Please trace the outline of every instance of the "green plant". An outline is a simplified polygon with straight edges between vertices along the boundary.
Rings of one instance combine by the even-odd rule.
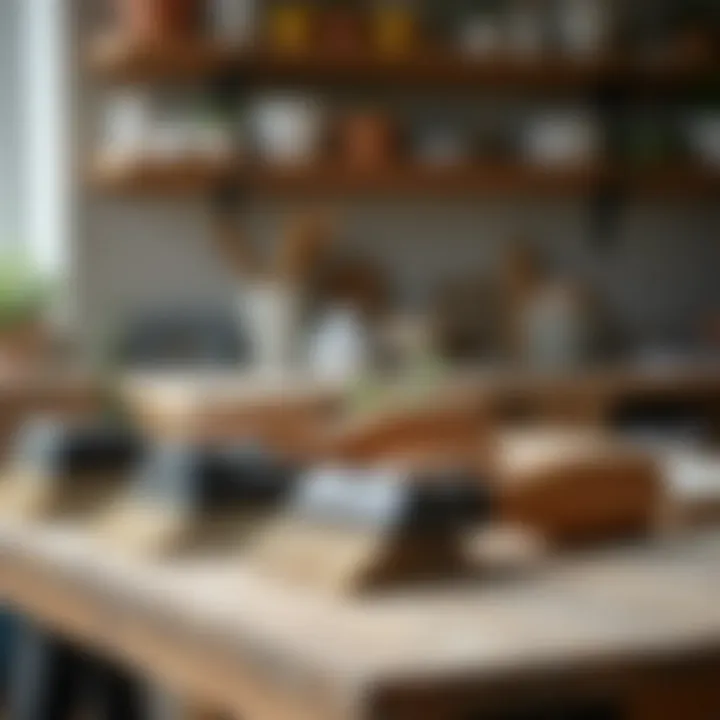
[[[15,253],[8,253],[0,256],[0,333],[14,327],[39,319],[49,302],[51,294],[51,286],[46,277],[23,255]]]

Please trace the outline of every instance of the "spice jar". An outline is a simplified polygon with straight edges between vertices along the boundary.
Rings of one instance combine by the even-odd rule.
[[[406,53],[414,48],[417,36],[417,21],[415,12],[407,0],[397,0],[389,2],[387,0],[376,7],[374,17],[374,36],[375,46],[381,54],[393,55]]]
[[[134,39],[144,42],[156,42],[179,39],[185,39],[193,34],[199,26],[199,5],[198,0],[120,0],[119,10],[120,18],[120,24],[123,29],[123,33]]]
[[[313,9],[309,4],[301,2],[285,2],[275,6],[270,13],[269,28],[269,38],[270,44],[275,50],[295,52],[307,51],[311,47],[314,37],[314,29],[313,25],[315,19]]]
[[[339,145],[341,157],[349,164],[360,169],[372,169],[389,164],[396,157],[398,148],[398,136],[396,124],[385,114],[371,110],[351,114],[345,118],[341,125],[339,133]]]
[[[368,44],[368,30],[365,17],[357,10],[351,6],[344,4],[325,10],[322,19],[322,32],[321,43],[323,48],[333,52],[345,53],[362,51]]]

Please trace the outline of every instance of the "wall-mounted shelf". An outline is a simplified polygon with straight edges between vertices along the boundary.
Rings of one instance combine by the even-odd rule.
[[[474,59],[448,52],[425,50],[418,54],[387,57],[370,54],[335,53],[276,53],[259,50],[235,48],[201,40],[145,46],[106,38],[95,43],[89,53],[90,68],[107,83],[203,80],[232,73],[248,84],[267,84],[287,82],[310,84],[394,85],[438,88],[493,86],[518,86],[528,88],[591,89],[599,84],[613,82],[670,87],[694,82],[717,75],[720,68],[700,61],[670,61],[643,66],[616,56],[595,57],[582,60],[559,56],[521,58],[509,55]]]
[[[229,163],[214,164],[185,162],[166,166],[134,165],[120,168],[94,167],[90,173],[89,181],[96,190],[121,195],[188,195],[209,193],[224,181],[233,180],[249,194],[267,196],[299,196],[326,195],[352,197],[394,197],[410,196],[491,197],[503,195],[576,196],[594,192],[604,187],[616,187],[641,196],[677,196],[720,193],[720,171],[693,166],[661,167],[625,172],[597,166],[552,169],[529,165],[478,165],[447,168],[431,168],[408,165],[389,166],[375,170],[357,170],[332,164],[294,167],[251,166]]]
[[[95,190],[109,194],[134,196],[153,195],[199,195],[209,192],[220,183],[232,179],[236,173],[237,164],[229,162],[184,161],[163,164],[151,163],[141,163],[116,165],[105,163],[98,163],[91,167],[88,176],[88,183]]]

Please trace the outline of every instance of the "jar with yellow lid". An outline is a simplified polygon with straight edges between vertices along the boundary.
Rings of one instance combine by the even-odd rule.
[[[314,5],[300,0],[288,0],[273,4],[269,12],[268,27],[268,38],[271,49],[284,52],[306,52],[312,47],[316,14]]]
[[[409,0],[382,0],[375,5],[373,16],[374,40],[375,47],[380,54],[387,55],[399,55],[406,54],[416,48],[419,31],[419,20],[417,11],[413,3]]]

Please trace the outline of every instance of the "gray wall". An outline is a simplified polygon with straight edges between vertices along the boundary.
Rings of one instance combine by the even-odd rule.
[[[576,273],[595,282],[630,329],[641,336],[685,330],[710,308],[720,309],[720,211],[708,203],[635,204],[625,208],[620,217],[616,245],[598,250],[590,243],[588,207],[580,202],[505,203],[430,203],[423,206],[405,202],[359,205],[347,209],[348,242],[378,256],[397,277],[398,296],[411,306],[422,306],[437,281],[475,266],[492,270],[501,259],[508,240],[520,233],[533,238],[564,271]],[[108,319],[119,320],[125,312],[154,303],[183,302],[220,303],[232,301],[233,280],[210,245],[206,209],[201,202],[186,204],[163,201],[96,201],[91,204],[82,253],[86,280],[84,310],[92,331],[101,332]],[[289,209],[281,205],[259,204],[247,215],[247,226],[270,247]]]

